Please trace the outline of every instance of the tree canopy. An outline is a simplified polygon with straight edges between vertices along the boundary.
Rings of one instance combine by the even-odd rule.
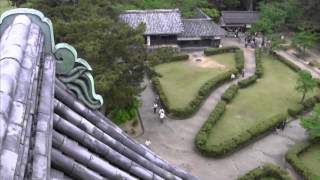
[[[301,125],[310,131],[310,135],[314,137],[320,137],[320,104],[317,104],[313,110],[311,114],[311,115],[304,117],[301,118]]]
[[[134,106],[136,108],[137,97],[141,91],[140,86],[144,73],[144,61],[146,56],[146,52],[144,46],[144,39],[142,35],[144,31],[144,26],[142,25],[135,29],[133,29],[126,24],[117,20],[117,15],[112,8],[111,1],[99,0],[62,1],[57,0],[51,1],[35,0],[31,0],[22,6],[38,9],[53,21],[56,43],[62,42],[66,42],[72,45],[77,49],[79,57],[86,59],[93,68],[93,73],[96,84],[97,92],[103,96],[105,101],[105,108],[108,113],[116,109],[129,109]]]
[[[317,86],[317,82],[308,71],[304,70],[302,70],[298,72],[297,86],[296,87],[297,92],[302,93],[302,97],[300,102],[301,104],[304,100],[307,93],[313,90]]]

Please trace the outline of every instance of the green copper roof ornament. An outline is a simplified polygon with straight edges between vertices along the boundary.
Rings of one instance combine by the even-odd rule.
[[[92,68],[84,59],[78,58],[76,49],[70,45],[66,43],[60,43],[56,45],[54,39],[53,28],[51,20],[45,17],[42,12],[33,9],[23,8],[18,8],[9,10],[3,13],[0,18],[0,36],[4,31],[9,26],[15,16],[20,15],[27,15],[31,19],[33,23],[37,24],[41,29],[44,35],[44,53],[53,55],[57,59],[56,66],[56,74],[67,87],[74,92],[81,101],[89,107],[93,109],[97,109],[101,107],[103,103],[103,99],[101,95],[96,94],[94,86],[94,80],[91,74]]]

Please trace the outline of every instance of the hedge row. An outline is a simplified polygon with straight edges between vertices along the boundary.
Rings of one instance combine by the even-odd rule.
[[[240,49],[239,49],[235,51],[235,57],[236,67],[239,73],[240,71],[241,73],[242,69],[244,69],[244,54],[242,50]]]
[[[242,134],[236,138],[226,141],[222,144],[215,146],[207,147],[206,142],[209,134],[214,124],[218,121],[225,110],[225,105],[230,102],[234,98],[237,93],[239,88],[243,88],[247,87],[252,84],[255,83],[258,78],[257,74],[238,82],[238,85],[232,85],[226,90],[222,96],[222,100],[211,113],[208,119],[199,131],[197,135],[195,140],[196,146],[199,150],[202,153],[209,156],[220,156],[225,154],[229,152],[238,146],[248,141],[258,135],[269,129],[270,128],[263,124],[259,125],[259,128],[256,128],[257,131],[253,130],[250,130]],[[236,57],[237,69],[240,70],[244,68],[244,59],[243,52],[239,48],[236,52]],[[271,126],[275,126],[284,118],[278,118],[274,117],[277,121]],[[261,66],[260,71],[261,77],[263,72],[261,58],[260,56],[260,61]],[[256,58],[257,60],[257,55],[262,55],[255,53]]]
[[[223,94],[221,98],[228,103],[230,103],[237,93],[239,88],[240,87],[236,84],[235,84],[231,86],[223,93]]]
[[[262,56],[262,50],[260,49],[255,51],[256,68],[255,75],[259,78],[261,78],[263,75],[263,71]]]
[[[173,56],[170,60],[170,62],[179,61],[188,60],[189,59],[189,55],[187,54],[181,54]]]
[[[293,63],[287,59],[280,55],[275,52],[273,52],[273,55],[283,63],[285,64],[294,71],[297,72],[301,70],[301,68]]]
[[[289,176],[288,172],[280,167],[273,164],[268,163],[260,167],[254,169],[242,176],[237,179],[240,180],[259,180],[265,178],[270,178],[280,180],[289,180],[293,179]]]
[[[215,108],[210,114],[207,120],[203,125],[196,136],[195,141],[196,145],[201,152],[205,152],[207,151],[206,147],[206,143],[208,138],[208,136],[211,130],[214,125],[220,118],[224,112],[226,107],[226,102],[222,100],[220,101],[219,101],[215,107]]]
[[[230,52],[234,52],[240,48],[236,46],[227,46],[229,47],[215,48],[208,48],[204,50],[204,54],[207,56],[209,56],[219,54]]]
[[[320,96],[318,95],[313,97],[312,97],[305,100],[302,104],[298,104],[297,106],[293,108],[289,108],[288,110],[288,114],[292,117],[296,117],[301,114],[305,111],[310,110],[313,108],[316,103],[320,102]]]
[[[161,86],[159,79],[155,76],[152,80],[154,89],[158,94],[163,105],[165,109],[170,115],[175,117],[178,118],[185,118],[190,116],[194,113],[199,109],[201,104],[204,100],[209,95],[212,90],[218,87],[222,84],[230,80],[231,75],[236,73],[238,71],[234,69],[219,75],[211,79],[201,86],[195,98],[189,103],[187,107],[183,108],[174,108],[170,107],[168,100]]]
[[[256,75],[252,75],[254,76],[250,76],[249,78],[239,81],[238,84],[240,88],[245,88],[256,82],[256,81],[258,78],[258,76]]]
[[[305,142],[298,144],[295,145],[291,148],[289,150],[286,154],[286,159],[298,173],[304,177],[304,179],[310,180],[315,179],[316,176],[306,167],[305,167],[304,163],[300,160],[299,155],[304,152],[311,146],[312,146],[313,142],[309,141],[305,141]]]
[[[252,127],[246,131],[231,139],[227,140],[220,144],[208,146],[209,145],[205,145],[205,149],[201,149],[198,147],[200,151],[201,152],[205,155],[214,157],[226,155],[228,153],[232,151],[236,148],[247,143],[251,140],[256,138],[269,131],[275,128],[279,123],[283,121],[287,118],[285,114],[280,114],[275,116],[274,116],[269,119],[258,124],[254,127]]]

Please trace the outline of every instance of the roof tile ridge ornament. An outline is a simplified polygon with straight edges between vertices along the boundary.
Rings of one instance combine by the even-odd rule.
[[[44,46],[43,50],[45,54],[50,54],[56,58],[56,72],[57,76],[61,77],[62,82],[71,90],[75,92],[78,98],[86,105],[90,108],[95,109],[100,108],[103,104],[103,99],[101,95],[96,94],[95,90],[94,81],[93,77],[91,73],[92,69],[91,67],[84,59],[78,58],[76,49],[69,44],[63,43],[55,44],[52,21],[50,19],[45,17],[43,13],[39,11],[34,9],[24,8],[18,8],[16,9],[12,9],[5,12],[0,16],[0,36],[10,26],[12,21],[18,15],[27,15],[31,19],[33,23],[37,24],[41,29],[44,35]]]

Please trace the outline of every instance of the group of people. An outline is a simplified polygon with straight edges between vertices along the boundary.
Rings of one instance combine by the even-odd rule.
[[[231,75],[231,80],[235,80],[233,79],[237,78],[237,75],[233,73]],[[245,69],[242,69],[241,72],[241,76],[244,77],[245,73]]]
[[[251,48],[256,48],[257,47],[257,43],[256,34],[252,35],[247,35],[245,38],[245,47],[247,48],[249,46],[253,47]]]
[[[164,109],[160,106],[157,104],[161,104],[158,102],[160,101],[158,97],[157,97],[155,101],[154,100],[153,109],[154,114],[158,113],[157,112],[158,107],[159,109],[159,111],[158,111],[160,122],[163,123],[165,118],[165,113]]]

